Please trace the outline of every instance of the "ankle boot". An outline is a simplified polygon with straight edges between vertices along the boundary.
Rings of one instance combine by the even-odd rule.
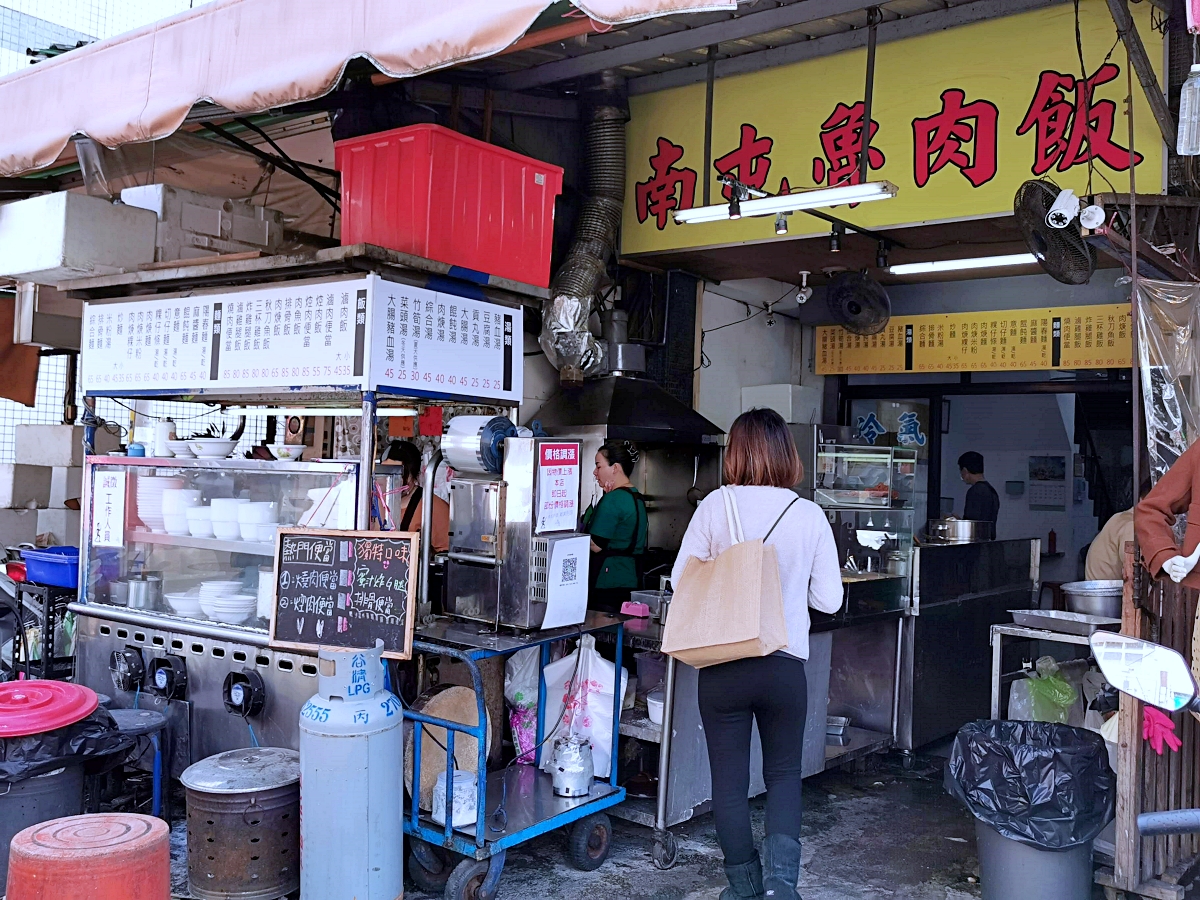
[[[801,846],[799,841],[789,836],[781,834],[769,834],[764,839],[762,846],[762,861],[764,897],[768,900],[800,900],[796,887],[798,882],[801,859]]]
[[[721,892],[719,900],[763,900],[763,876],[762,865],[757,852],[752,860],[746,863],[734,866],[725,865],[725,872],[730,886]]]

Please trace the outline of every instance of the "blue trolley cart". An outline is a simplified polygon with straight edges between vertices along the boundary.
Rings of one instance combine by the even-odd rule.
[[[570,828],[568,858],[579,869],[589,871],[598,868],[608,856],[612,830],[605,810],[625,800],[625,788],[617,786],[617,745],[615,724],[620,722],[621,691],[614,691],[614,737],[609,780],[595,780],[588,796],[562,797],[554,795],[551,776],[536,766],[512,765],[478,778],[477,821],[466,829],[453,829],[452,794],[455,738],[460,735],[476,738],[478,752],[477,772],[485,773],[488,752],[487,721],[483,684],[478,662],[533,647],[540,648],[536,762],[549,742],[545,725],[546,689],[544,670],[550,660],[551,643],[597,632],[615,632],[616,670],[620,678],[623,618],[590,611],[583,625],[537,632],[499,632],[486,625],[442,618],[417,629],[413,655],[440,656],[461,660],[469,669],[478,706],[477,725],[466,725],[406,709],[403,715],[413,726],[413,787],[410,806],[405,813],[404,830],[409,839],[408,871],[415,884],[429,892],[443,891],[446,900],[490,900],[495,896],[508,849],[558,828]],[[419,809],[422,733],[427,725],[446,729],[446,823],[440,826]]]

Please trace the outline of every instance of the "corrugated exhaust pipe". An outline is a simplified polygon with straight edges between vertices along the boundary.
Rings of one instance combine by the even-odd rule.
[[[586,110],[585,148],[587,177],[587,196],[580,214],[574,238],[566,259],[555,275],[550,287],[550,298],[543,306],[543,328],[538,342],[551,362],[559,371],[562,384],[577,384],[600,369],[602,362],[600,347],[587,328],[600,279],[614,250],[621,218],[625,189],[625,125],[629,118],[627,96],[623,79],[610,72],[604,72],[580,94]]]

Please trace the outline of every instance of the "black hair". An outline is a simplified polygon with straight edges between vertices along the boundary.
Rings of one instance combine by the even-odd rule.
[[[626,477],[631,476],[636,463],[640,458],[640,454],[636,446],[631,441],[619,441],[611,440],[606,442],[600,447],[598,452],[602,454],[610,465],[620,465]]]
[[[966,469],[969,474],[984,474],[984,458],[980,453],[973,451],[969,451],[962,454],[958,460],[958,465],[960,469]]]
[[[399,462],[402,472],[402,477],[406,482],[419,479],[422,465],[422,454],[418,447],[410,441],[400,440],[392,440],[384,456],[384,462]]]

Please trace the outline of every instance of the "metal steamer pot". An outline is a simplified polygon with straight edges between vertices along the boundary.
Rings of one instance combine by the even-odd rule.
[[[955,544],[990,541],[995,539],[995,523],[984,521],[947,518],[947,519],[930,520],[927,527],[926,542],[936,544]]]
[[[1089,580],[1065,583],[1061,587],[1070,612],[1121,619],[1121,612],[1123,592],[1123,582],[1119,580]]]
[[[266,747],[241,749],[218,754],[189,767],[181,776],[187,795],[188,864],[191,895],[204,900],[275,900],[300,888],[300,775],[299,754],[292,750]]]

